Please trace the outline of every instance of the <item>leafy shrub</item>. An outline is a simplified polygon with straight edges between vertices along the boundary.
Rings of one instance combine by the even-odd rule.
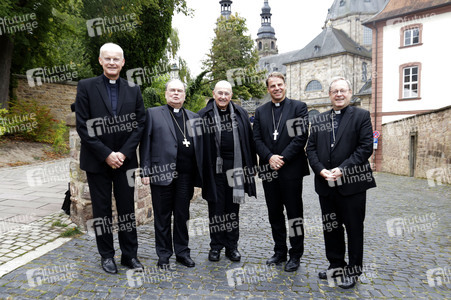
[[[55,132],[55,126],[57,123],[47,106],[41,105],[33,99],[32,101],[19,101],[10,104],[10,110],[7,116],[8,120],[8,135],[20,136],[28,140],[39,142],[53,143],[53,140]]]

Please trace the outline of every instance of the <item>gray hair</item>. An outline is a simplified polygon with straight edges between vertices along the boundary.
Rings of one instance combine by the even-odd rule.
[[[99,53],[99,57],[103,56],[102,55],[102,52],[110,50],[112,51],[116,51],[121,53],[122,58],[124,58],[124,54],[123,50],[119,45],[112,43],[105,43],[100,49]]]
[[[179,79],[177,79],[173,78],[175,79],[170,79],[165,85],[165,90],[166,92],[169,85],[170,84],[174,82],[178,82],[182,83],[185,93],[186,91],[186,84]]]
[[[333,84],[334,83],[338,81],[341,81],[342,80],[346,82],[348,86],[349,90],[352,90],[352,88],[351,84],[349,80],[341,76],[337,77],[332,78],[332,79],[329,86],[329,92],[331,92],[331,88]]]

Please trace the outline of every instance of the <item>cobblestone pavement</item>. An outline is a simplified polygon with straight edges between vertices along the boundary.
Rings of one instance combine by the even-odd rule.
[[[154,247],[154,231],[151,225],[140,226],[138,230],[140,246],[138,252],[140,260],[146,267],[146,273],[134,274],[118,264],[119,275],[107,275],[101,269],[94,238],[87,234],[74,238],[60,247],[7,274],[0,278],[0,298],[13,299],[224,299],[267,299],[324,298],[328,299],[345,298],[377,298],[440,299],[451,298],[450,288],[451,244],[449,233],[450,228],[451,186],[429,186],[426,180],[378,173],[376,177],[378,188],[368,191],[364,260],[366,277],[352,289],[344,290],[333,286],[334,281],[319,280],[316,275],[328,266],[325,256],[318,198],[313,189],[313,175],[304,179],[304,216],[306,220],[305,251],[299,271],[292,273],[283,272],[283,266],[266,267],[265,262],[272,254],[273,246],[261,184],[258,184],[258,198],[242,204],[239,249],[242,255],[242,261],[234,264],[222,255],[219,262],[208,262],[209,238],[204,222],[207,217],[207,205],[201,198],[192,202],[191,209],[191,255],[197,267],[187,268],[175,262],[175,257],[171,258],[174,267],[172,271],[161,272],[155,268],[157,258]],[[120,249],[116,254],[116,261],[120,261]]]

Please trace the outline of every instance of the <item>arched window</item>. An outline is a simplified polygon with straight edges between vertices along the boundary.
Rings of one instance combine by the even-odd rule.
[[[362,81],[365,82],[368,80],[367,74],[368,70],[367,64],[368,63],[364,62],[362,64]]]
[[[312,91],[318,91],[322,90],[322,86],[320,82],[316,80],[312,80],[307,84],[306,89],[307,92]]]
[[[272,50],[275,49],[275,44],[272,40],[271,44],[271,48]]]
[[[258,49],[261,50],[262,50],[262,42],[258,42]]]

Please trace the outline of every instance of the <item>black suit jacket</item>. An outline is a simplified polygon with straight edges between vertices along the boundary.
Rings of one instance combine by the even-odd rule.
[[[152,185],[168,186],[177,175],[177,173],[171,175],[175,170],[176,166],[178,145],[175,127],[167,105],[157,107],[149,108],[146,113],[145,127],[140,146],[140,164],[142,171],[142,176],[150,177]],[[201,134],[199,135],[194,133],[193,138],[197,169],[195,181],[195,186],[201,187],[202,181],[203,145],[203,138]],[[188,120],[199,119],[198,115],[188,110],[185,110],[188,118],[186,127],[190,126]],[[187,129],[187,135],[191,132]]]
[[[111,169],[104,160],[114,151],[122,153],[127,157],[120,169],[124,171],[138,167],[136,149],[139,143],[144,127],[145,115],[144,106],[139,86],[133,84],[119,77],[119,91],[117,107],[117,117],[113,115],[111,104],[104,81],[103,75],[96,77],[79,81],[77,91],[75,107],[76,115],[76,125],[77,131],[81,139],[80,160],[80,168],[88,172],[97,173],[106,171]]]
[[[213,105],[216,105],[214,99],[210,99],[205,108],[201,109],[198,113],[203,120],[204,127],[204,159],[203,163],[204,167],[203,186],[202,190],[203,198],[208,201],[217,202],[217,192],[215,178],[217,152],[216,148],[215,137],[216,128],[215,127]],[[255,175],[257,160],[256,158],[255,145],[253,138],[252,131],[247,111],[241,107],[231,102],[234,108],[238,123],[238,131],[240,139],[240,144],[242,153],[243,169],[247,170],[244,174],[246,177],[244,186],[245,190],[249,197],[256,197]]]
[[[311,167],[315,174],[315,190],[321,196],[327,196],[333,189],[330,183],[318,174],[324,169],[329,170],[338,167],[342,170],[343,176],[337,183],[339,193],[345,196],[359,193],[376,186],[368,160],[372,154],[373,149],[372,125],[369,111],[351,106],[349,106],[343,116],[336,135],[335,147],[331,148],[331,139],[330,137],[332,128],[331,115],[331,111],[327,111],[312,118],[309,141],[307,148],[308,157]]]
[[[272,155],[276,154],[284,157],[285,165],[277,172],[278,178],[283,180],[298,179],[310,174],[304,148],[307,142],[308,136],[308,112],[306,104],[303,102],[285,98],[280,123],[278,140],[273,142],[273,136],[274,128],[272,118],[272,102],[269,102],[257,108],[254,121],[253,130],[257,153],[259,156],[260,173],[270,173],[275,172],[269,166],[269,160]],[[293,124],[297,124],[297,129],[293,130]]]

